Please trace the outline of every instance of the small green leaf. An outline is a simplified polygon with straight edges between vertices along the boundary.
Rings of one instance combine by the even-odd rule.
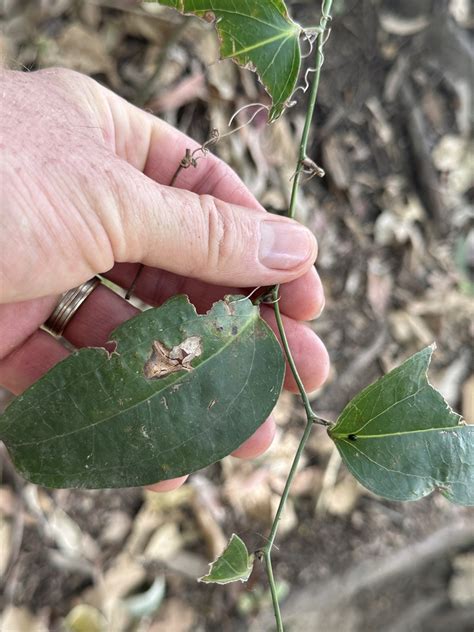
[[[209,573],[205,576],[201,577],[198,581],[208,583],[226,584],[237,581],[246,582],[250,576],[253,568],[254,558],[254,554],[249,554],[246,546],[239,536],[233,534],[226,548],[223,552],[210,566]]]
[[[198,315],[186,296],[176,296],[157,309],[150,309],[121,325],[111,334],[117,349],[110,355],[105,349],[91,348],[79,350],[57,365],[11,404],[0,418],[0,438],[4,441],[19,472],[30,481],[50,487],[75,487],[94,488],[140,486],[190,473],[219,460],[241,445],[266,419],[278,399],[284,375],[284,362],[281,349],[273,333],[259,315],[258,308],[247,299],[231,297],[219,302],[205,315]]]
[[[276,120],[282,113],[294,91],[301,64],[301,54],[299,40],[302,28],[290,19],[284,0],[219,0],[155,0],[161,4],[175,9],[185,14],[192,14],[215,23],[220,41],[222,59],[230,58],[240,65],[256,71],[261,81],[272,98],[273,104],[269,117],[270,121]]]
[[[346,406],[335,425],[329,432],[349,470],[366,488],[379,495],[392,500],[415,500],[425,496],[437,488],[451,501],[466,505],[474,505],[474,426],[465,425],[458,414],[452,411],[439,392],[428,383],[427,374],[434,346],[422,350],[360,393]]]

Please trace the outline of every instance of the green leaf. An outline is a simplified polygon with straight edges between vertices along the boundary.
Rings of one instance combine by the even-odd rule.
[[[279,396],[284,374],[283,356],[276,338],[259,315],[258,308],[247,299],[231,297],[219,302],[205,315],[198,315],[186,296],[176,296],[159,308],[148,310],[121,325],[111,334],[117,349],[111,355],[105,349],[91,348],[80,350],[56,366],[10,405],[0,420],[0,438],[5,442],[16,467],[30,481],[50,487],[77,487],[92,488],[138,486],[190,473],[217,461],[241,445],[269,415]]]
[[[175,9],[185,14],[192,14],[215,23],[221,46],[221,55],[223,59],[230,58],[240,65],[256,71],[265,88],[272,98],[273,104],[269,117],[270,121],[276,120],[281,114],[294,91],[301,64],[300,37],[301,27],[291,20],[283,0],[203,0],[156,0],[161,4]]]
[[[434,346],[424,349],[360,393],[346,406],[335,425],[329,432],[349,470],[366,488],[379,495],[392,500],[415,500],[425,496],[437,488],[451,501],[466,505],[474,505],[474,426],[465,425],[458,414],[452,411],[439,392],[430,385],[426,376]]]
[[[246,546],[242,540],[235,534],[233,534],[226,548],[223,552],[210,566],[209,573],[205,576],[201,577],[198,581],[208,583],[226,584],[237,581],[246,582],[250,576],[253,568],[254,558],[254,554],[249,554]]]

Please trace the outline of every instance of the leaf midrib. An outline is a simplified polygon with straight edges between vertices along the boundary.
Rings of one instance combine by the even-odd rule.
[[[447,485],[459,484],[463,481],[457,479],[453,480],[439,480],[431,474],[417,474],[412,472],[408,472],[389,467],[378,461],[359,448],[355,442],[349,441],[341,441],[346,445],[347,445],[368,461],[377,467],[391,473],[395,473],[408,478],[418,479],[424,481],[431,481],[436,485]],[[352,461],[346,463],[350,469],[355,475],[356,469]]]
[[[357,442],[370,439],[390,438],[396,436],[401,436],[425,433],[436,432],[451,431],[464,428],[468,428],[468,426],[457,424],[456,426],[442,427],[436,427],[425,429],[409,430],[401,432],[397,432],[373,435],[360,435],[355,432],[351,433],[357,437],[356,441],[348,440],[348,433],[331,433],[331,437],[334,439],[338,439],[352,445]]]
[[[225,56],[224,59],[233,59],[252,51],[278,41],[282,39],[287,40],[293,36],[294,32],[289,30],[287,31],[283,31],[278,35],[262,40],[255,44],[241,49],[230,55]],[[273,57],[273,61],[280,51],[280,48]],[[218,29],[224,32],[230,36],[230,35],[227,31],[223,31],[223,29]],[[234,40],[235,38],[233,35],[232,37]]]

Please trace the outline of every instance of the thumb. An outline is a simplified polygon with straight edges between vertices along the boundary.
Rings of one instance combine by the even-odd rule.
[[[119,231],[116,226],[109,232],[116,261],[139,262],[184,276],[196,278],[214,284],[244,287],[288,282],[304,274],[314,263],[317,253],[316,239],[308,229],[291,219],[272,215],[266,212],[228,203],[210,195],[203,195],[158,184],[131,166],[121,162],[122,169],[113,170],[117,180],[114,187],[119,208]]]

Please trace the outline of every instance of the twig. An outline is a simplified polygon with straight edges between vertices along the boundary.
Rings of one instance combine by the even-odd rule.
[[[274,309],[276,320],[286,357],[300,393],[305,408],[307,419],[305,428],[291,467],[285,486],[270,532],[267,544],[263,549],[263,555],[269,583],[277,628],[277,632],[284,632],[276,585],[273,572],[271,555],[279,524],[301,457],[311,432],[314,423],[329,425],[329,423],[317,416],[312,409],[307,392],[297,370],[286,335],[279,307],[279,285],[273,288]],[[310,98],[306,114],[305,123],[300,143],[298,162],[293,182],[290,204],[287,217],[294,218],[296,209],[297,196],[303,167],[308,158],[307,153],[308,142],[316,103],[322,65],[324,61],[323,48],[327,38],[328,24],[331,18],[332,0],[324,0],[322,8],[322,14],[320,22],[320,31],[317,42],[315,65],[316,69],[311,88]]]

